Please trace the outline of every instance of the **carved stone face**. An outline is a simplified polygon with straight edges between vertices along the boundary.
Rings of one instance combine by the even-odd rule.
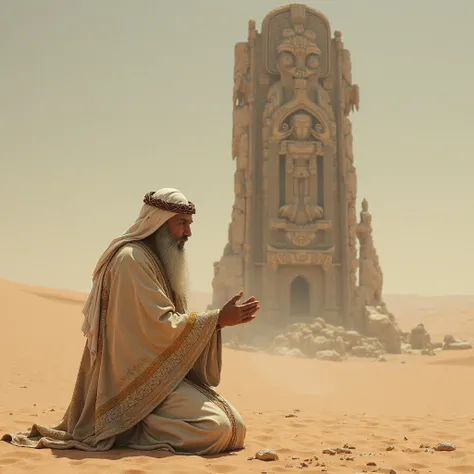
[[[296,113],[291,118],[291,124],[293,131],[293,133],[297,140],[307,140],[311,136],[312,126],[312,119],[310,115],[302,113]]]
[[[300,25],[296,25],[293,29],[289,28],[283,31],[284,38],[278,46],[277,51],[278,55],[277,60],[277,67],[282,77],[286,76],[296,79],[307,79],[311,76],[318,74],[320,65],[320,56],[321,52],[316,43],[316,36],[314,32],[310,30],[306,30]]]

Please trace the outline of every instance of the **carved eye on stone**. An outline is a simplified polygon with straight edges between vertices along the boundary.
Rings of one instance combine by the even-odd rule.
[[[320,63],[320,60],[318,55],[314,54],[309,54],[306,59],[306,63],[307,67],[311,69],[315,69],[319,67]]]
[[[279,63],[284,67],[290,67],[294,65],[295,64],[295,60],[294,56],[291,53],[287,52],[283,52],[279,57]]]
[[[317,123],[314,128],[314,129],[317,133],[321,133],[323,132],[323,128],[321,124]]]
[[[289,129],[290,128],[288,124],[287,123],[283,123],[280,130],[282,131],[280,132],[287,132]]]

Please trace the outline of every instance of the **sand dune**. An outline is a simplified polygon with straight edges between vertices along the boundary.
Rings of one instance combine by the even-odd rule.
[[[388,357],[387,363],[352,359],[342,363],[287,358],[226,350],[224,356],[224,373],[220,391],[239,408],[248,425],[247,447],[242,453],[208,458],[171,456],[163,453],[146,453],[124,450],[95,454],[72,451],[27,450],[0,443],[0,474],[28,473],[43,474],[55,472],[136,474],[158,472],[178,474],[191,473],[240,473],[319,472],[338,473],[377,472],[462,473],[474,473],[474,420],[471,410],[474,397],[474,356],[472,352],[442,353],[434,357],[406,356]],[[82,320],[80,312],[85,295],[73,292],[31,287],[0,281],[0,313],[2,324],[0,340],[0,433],[23,430],[33,423],[57,423],[69,401],[84,341],[80,331]],[[395,297],[389,304],[405,330],[422,321],[436,337],[449,333],[468,338],[473,334],[474,297],[444,297],[439,299]],[[248,459],[260,448],[276,449],[280,459],[270,463]],[[457,448],[455,452],[434,452],[430,447],[441,441],[454,442]],[[341,448],[346,444],[354,448],[351,454],[322,454],[325,448]],[[388,445],[395,447],[392,451],[385,451]],[[203,307],[208,303],[201,294]]]

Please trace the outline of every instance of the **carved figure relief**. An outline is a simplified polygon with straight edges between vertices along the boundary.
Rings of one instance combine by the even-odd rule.
[[[358,292],[365,296],[364,305],[378,305],[382,303],[382,296],[383,274],[380,267],[377,253],[373,243],[372,232],[372,217],[368,210],[368,202],[364,199],[362,203],[362,210],[360,214],[360,221],[357,227],[357,237],[360,243],[359,266],[359,287],[362,289]]]
[[[243,42],[235,44],[235,50],[234,55],[235,59],[234,66],[234,76],[233,99],[234,107],[241,107],[247,103],[249,92],[249,46],[248,42]]]
[[[342,54],[342,68],[343,90],[343,97],[342,95],[343,104],[342,105],[345,116],[349,115],[353,110],[359,110],[359,105],[360,97],[359,86],[352,83],[351,59],[349,50],[343,49]]]
[[[287,188],[291,188],[291,198],[280,208],[280,216],[295,224],[304,226],[323,216],[323,209],[311,200],[311,187],[315,187],[317,182],[317,155],[321,153],[320,143],[314,140],[320,136],[320,125],[308,113],[298,112],[291,116],[282,128],[282,136],[291,139],[282,142],[280,154],[286,155]]]

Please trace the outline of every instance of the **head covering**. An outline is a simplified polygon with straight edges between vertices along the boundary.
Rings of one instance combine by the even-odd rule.
[[[93,286],[83,309],[84,321],[81,329],[88,340],[88,347],[92,356],[96,356],[99,327],[101,294],[104,278],[107,266],[118,249],[127,243],[142,240],[151,235],[173,216],[177,214],[195,214],[195,205],[186,199],[180,191],[172,188],[164,188],[158,191],[147,193],[144,198],[144,203],[138,218],[132,226],[119,237],[113,240],[100,258],[93,272]]]

